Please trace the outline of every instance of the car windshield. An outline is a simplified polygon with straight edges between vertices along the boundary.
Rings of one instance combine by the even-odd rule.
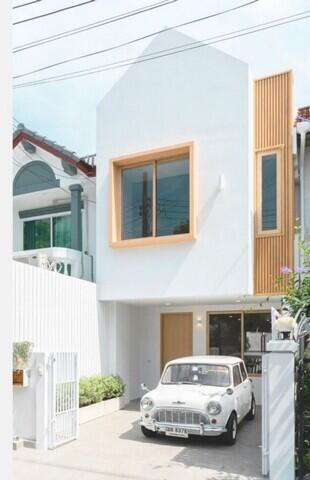
[[[227,366],[208,364],[194,364],[191,363],[187,364],[175,364],[167,366],[162,379],[162,384],[196,384],[208,386],[227,387],[230,385],[230,376],[229,369]]]

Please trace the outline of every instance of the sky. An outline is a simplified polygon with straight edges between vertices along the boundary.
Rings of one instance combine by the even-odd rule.
[[[14,89],[14,116],[15,120],[81,155],[93,154],[96,150],[96,106],[130,66],[65,81]],[[13,77],[18,75],[77,56],[113,46],[153,32],[246,3],[251,0],[176,0],[172,4],[66,38],[13,54]],[[310,105],[310,40],[309,35],[310,17],[297,22],[219,43],[217,48],[248,63],[253,79],[289,69],[294,70],[294,107]],[[35,20],[13,25],[13,48],[39,39],[156,3],[161,0],[96,0],[83,6]],[[199,41],[204,39],[290,15],[310,10],[310,0],[260,0],[238,10],[177,29]],[[119,49],[72,62],[14,80],[15,84],[91,67],[99,66],[141,55],[153,38],[149,38]],[[82,2],[82,0],[42,0],[33,4],[13,10],[13,23]],[[13,6],[21,5],[31,0],[13,0]],[[161,59],[152,60],[160,65]],[[143,62],[138,68],[145,68]],[[187,53],[178,55],[191,55]]]

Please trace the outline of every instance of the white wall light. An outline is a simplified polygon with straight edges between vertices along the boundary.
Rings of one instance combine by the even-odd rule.
[[[198,315],[196,319],[196,324],[198,328],[201,328],[202,326],[202,316],[200,315]]]

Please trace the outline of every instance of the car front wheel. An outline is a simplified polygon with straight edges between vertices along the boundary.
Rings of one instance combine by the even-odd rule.
[[[152,438],[156,437],[157,434],[158,433],[148,429],[142,425],[141,426],[141,430],[144,436],[148,438]]]
[[[224,443],[228,445],[232,445],[236,442],[238,425],[236,413],[232,412],[231,416],[230,416],[226,426],[227,431],[223,434],[223,439]]]
[[[256,404],[255,400],[254,395],[252,395],[251,406],[251,408],[249,412],[246,417],[247,420],[253,420],[255,418],[256,408]]]

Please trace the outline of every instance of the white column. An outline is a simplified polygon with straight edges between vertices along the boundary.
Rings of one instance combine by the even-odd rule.
[[[11,218],[12,206],[12,120],[11,103],[12,99],[11,90],[11,53],[12,49],[11,40],[11,1],[1,1],[0,6],[0,36],[1,40],[0,55],[0,94],[1,116],[0,141],[0,213],[1,223],[0,246],[1,263],[0,296],[1,314],[2,318],[0,330],[0,396],[1,400],[0,417],[0,479],[10,480],[12,476],[11,467],[12,443],[12,368],[11,361],[12,335],[11,331],[12,321],[12,222]]]
[[[295,480],[295,405],[294,392],[295,380],[294,376],[295,362],[295,353],[297,349],[297,345],[294,341],[286,340],[275,340],[268,342],[267,347],[268,354],[267,371],[268,378],[267,387],[267,414],[268,418],[269,470],[270,480]]]

